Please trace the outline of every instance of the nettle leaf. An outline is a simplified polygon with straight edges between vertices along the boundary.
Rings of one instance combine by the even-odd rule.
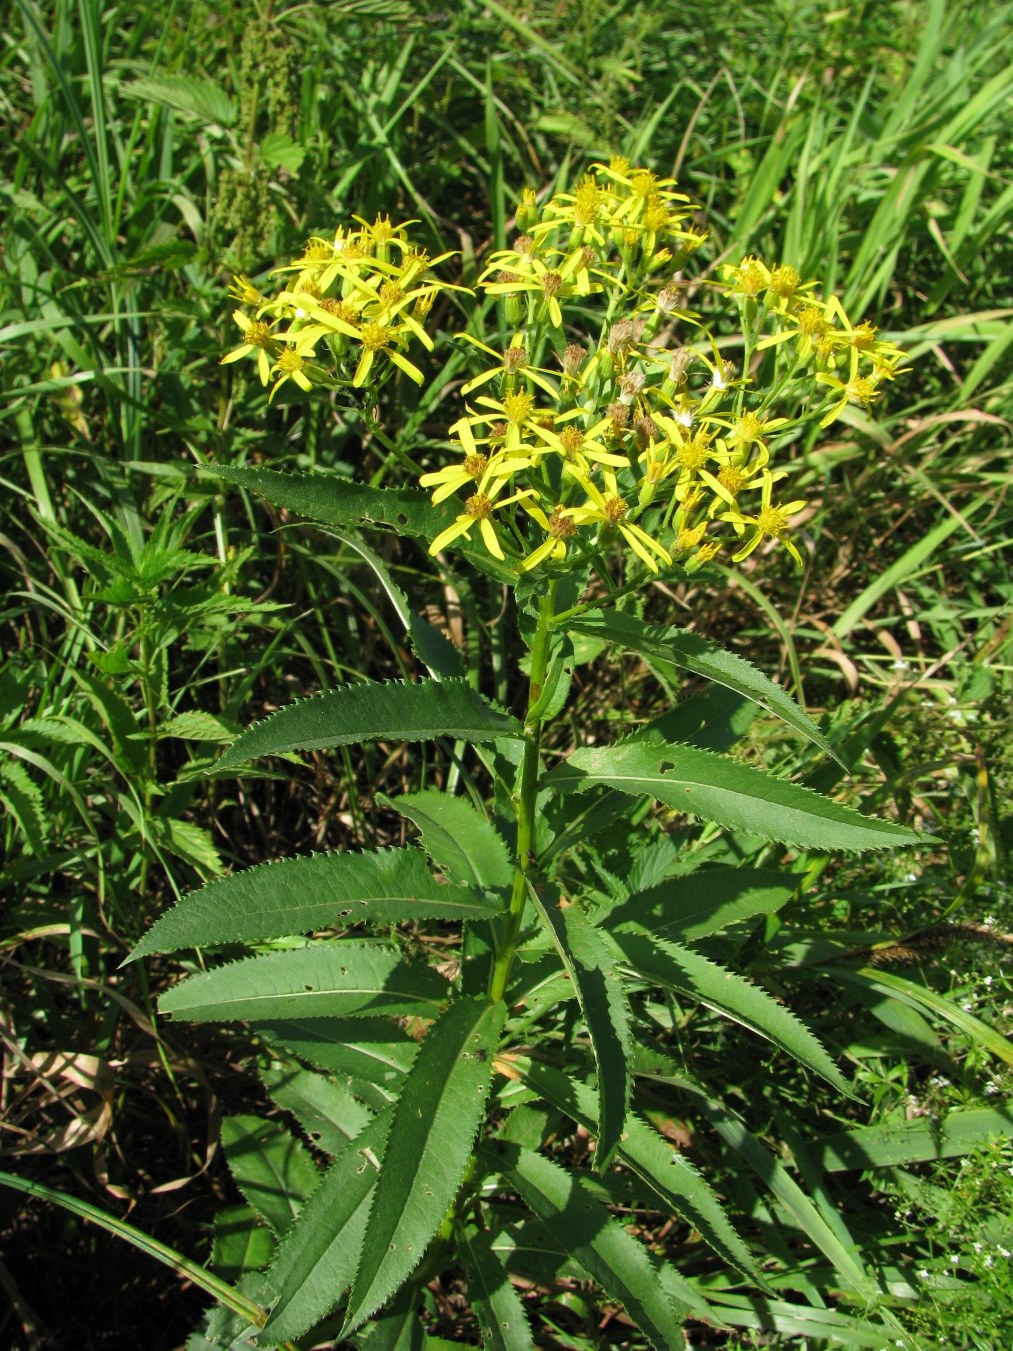
[[[414,488],[373,488],[361,482],[319,474],[295,474],[236,466],[215,466],[207,471],[261,495],[271,502],[322,523],[336,526],[383,525],[396,529],[397,533],[428,543],[453,522],[460,509],[460,500],[453,499],[434,505],[426,491]],[[510,566],[495,559],[481,546],[463,539],[454,547],[489,574],[506,583],[516,582],[516,574]]]
[[[588,1184],[546,1157],[512,1144],[491,1142],[482,1148],[495,1168],[518,1193],[564,1251],[570,1254],[608,1295],[620,1302],[657,1351],[666,1351],[683,1343],[681,1324],[690,1315],[711,1323],[715,1319],[704,1298],[683,1278],[671,1270],[664,1289],[653,1261],[640,1243],[628,1233],[593,1194]]]
[[[672,745],[638,735],[606,747],[586,747],[576,751],[544,779],[561,791],[582,791],[603,784],[634,796],[649,796],[668,806],[729,828],[807,849],[851,851],[925,843],[933,839],[889,822],[867,817],[805,788],[716,754],[692,747]]]
[[[499,831],[469,800],[433,790],[424,790],[394,799],[377,794],[378,801],[414,822],[420,831],[422,845],[429,857],[453,880],[464,885],[492,891],[508,888],[513,881],[513,866],[509,851]]]
[[[221,1127],[221,1142],[230,1171],[242,1194],[277,1237],[284,1234],[320,1181],[320,1174],[308,1150],[283,1124],[251,1115],[238,1115],[224,1118]]]
[[[567,629],[626,647],[652,660],[674,665],[702,676],[743,696],[778,717],[844,766],[836,753],[816,726],[788,694],[749,662],[697,634],[673,626],[651,625],[631,614],[613,610],[592,610],[566,621]]]
[[[718,1255],[753,1281],[762,1286],[763,1279],[746,1244],[736,1231],[717,1197],[710,1186],[689,1161],[632,1111],[627,1118],[617,1156],[620,1162],[644,1181],[667,1206],[689,1222]],[[526,1084],[552,1105],[593,1134],[599,1132],[594,1093],[583,1084],[549,1067],[533,1061],[517,1058],[512,1062]]]
[[[260,1076],[272,1100],[280,1107],[292,1113],[311,1141],[320,1149],[335,1157],[367,1126],[373,1114],[348,1089],[333,1079],[300,1067],[263,1070]]]
[[[335,1308],[353,1278],[369,1214],[369,1198],[377,1176],[394,1110],[392,1105],[379,1114],[335,1159],[280,1246],[266,1277],[278,1297],[263,1333],[262,1345],[271,1345],[300,1337]]]
[[[499,908],[471,890],[437,881],[430,873],[422,850],[406,848],[360,853],[332,853],[306,856],[267,863],[218,879],[187,895],[157,920],[133,950],[130,961],[152,953],[225,943],[256,942],[360,922],[387,925],[411,919],[452,918],[489,918]]]
[[[615,953],[578,907],[546,906],[533,890],[532,896],[543,923],[550,934],[573,984],[589,1035],[597,1072],[599,1101],[594,1167],[603,1172],[612,1160],[623,1133],[632,1088],[630,1010],[619,972]]]
[[[160,997],[159,1011],[192,1021],[269,1020],[288,1017],[323,1018],[355,1014],[433,1017],[449,991],[446,982],[433,969],[420,963],[408,963],[398,950],[372,943],[346,940],[334,943],[324,943],[244,959],[186,979]]]
[[[847,1096],[854,1097],[853,1092],[820,1042],[798,1018],[763,989],[690,949],[642,932],[618,931],[612,935],[627,962],[630,975],[656,986],[660,985],[696,1000],[772,1042]]]
[[[428,1032],[394,1108],[394,1116],[341,1336],[349,1335],[380,1307],[414,1270],[441,1223],[461,1184],[490,1091],[491,1062],[507,1012],[504,1002],[490,1004],[483,998],[462,998],[452,1003]]]
[[[493,1246],[489,1234],[470,1228],[461,1233],[469,1298],[479,1321],[483,1346],[494,1351],[534,1351],[535,1346],[522,1302]]]
[[[625,902],[610,911],[604,922],[610,929],[630,922],[679,943],[689,942],[718,932],[731,924],[743,921],[756,915],[774,913],[785,905],[798,887],[800,879],[790,874],[766,870],[739,868],[708,868],[680,877],[669,878],[642,891],[633,893]]]
[[[490,741],[501,735],[520,735],[522,730],[517,720],[484,701],[463,678],[442,681],[426,680],[409,683],[367,681],[324,692],[289,705],[241,733],[216,762],[215,769],[231,769],[254,757],[377,741],[425,741],[443,735],[467,741]]]

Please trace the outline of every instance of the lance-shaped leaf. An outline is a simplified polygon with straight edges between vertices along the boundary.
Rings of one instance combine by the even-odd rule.
[[[521,735],[520,723],[481,698],[463,678],[440,681],[426,680],[411,683],[367,681],[330,690],[286,706],[238,736],[216,763],[216,769],[231,769],[254,757],[376,741],[426,741],[440,735],[473,742],[491,741],[502,735]]]
[[[207,471],[261,495],[271,502],[314,520],[335,526],[351,526],[363,524],[384,525],[394,528],[400,534],[429,542],[452,523],[460,508],[459,499],[434,505],[426,491],[410,487],[379,489],[356,481],[319,474],[295,474],[237,466],[215,466]],[[516,575],[510,565],[495,559],[480,545],[463,539],[456,547],[485,571],[505,582],[516,582]]]
[[[394,1117],[345,1320],[343,1337],[356,1329],[397,1290],[418,1264],[459,1189],[490,1091],[491,1062],[506,1015],[505,1003],[490,1004],[483,998],[462,998],[451,1004],[427,1034],[394,1108]]]
[[[372,1320],[368,1328],[356,1341],[358,1351],[434,1351],[433,1340],[429,1337],[417,1311],[421,1292],[409,1283],[392,1299],[382,1313]]]
[[[289,1018],[325,1018],[355,1014],[434,1017],[448,990],[446,982],[432,969],[420,963],[407,963],[399,951],[371,943],[346,940],[338,943],[324,943],[240,960],[187,979],[160,997],[159,1011],[192,1021],[269,1020]]]
[[[472,1306],[478,1318],[484,1347],[496,1351],[534,1351],[534,1344],[522,1302],[493,1246],[488,1234],[470,1228],[461,1234],[468,1290]]]
[[[262,1344],[270,1346],[301,1336],[335,1308],[353,1277],[369,1212],[369,1195],[375,1183],[393,1113],[393,1105],[378,1115],[336,1158],[282,1242],[266,1277],[278,1297],[265,1328]]]
[[[620,931],[612,936],[627,962],[629,973],[651,984],[666,987],[706,1005],[775,1044],[849,1097],[854,1096],[846,1081],[820,1042],[791,1012],[764,990],[731,971],[712,962],[692,950],[643,933]]]
[[[704,1299],[686,1280],[670,1269],[664,1287],[650,1256],[594,1196],[587,1183],[544,1156],[509,1143],[488,1143],[483,1149],[492,1164],[518,1193],[562,1248],[577,1260],[592,1278],[607,1294],[620,1302],[657,1351],[669,1351],[682,1343],[681,1324],[689,1315],[712,1322],[712,1312]]]
[[[634,1113],[629,1113],[618,1151],[618,1159],[645,1182],[667,1206],[688,1221],[726,1262],[760,1285],[764,1283],[748,1248],[733,1226],[715,1193],[693,1165]],[[545,1065],[525,1059],[515,1058],[510,1061],[526,1084],[552,1105],[590,1132],[596,1134],[598,1125],[593,1092],[583,1084]]]
[[[308,1136],[319,1149],[335,1157],[368,1125],[373,1114],[341,1083],[331,1078],[300,1067],[262,1069],[261,1079],[273,1101],[280,1107],[292,1113]]]
[[[651,660],[674,665],[702,676],[743,696],[778,717],[825,752],[843,764],[822,733],[788,694],[748,661],[700,635],[672,626],[650,625],[633,615],[613,610],[591,610],[566,621],[567,629],[625,647]]]
[[[361,1097],[378,1110],[398,1097],[402,1080],[417,1053],[418,1044],[390,1021],[367,1017],[308,1018],[256,1023],[256,1030],[268,1044],[285,1051],[343,1080]],[[368,1085],[373,1091],[363,1091]]]
[[[724,757],[689,746],[675,746],[637,735],[610,746],[581,748],[547,776],[545,783],[561,790],[582,791],[603,784],[635,796],[649,796],[669,806],[730,828],[799,847],[823,850],[853,850],[910,845],[932,839],[888,822],[863,816],[808,789]]]
[[[233,1178],[248,1202],[265,1221],[276,1236],[284,1234],[320,1181],[321,1176],[307,1148],[281,1123],[250,1115],[238,1115],[224,1118],[221,1127],[221,1143]]]
[[[378,800],[414,822],[421,832],[421,842],[427,854],[455,882],[480,889],[496,890],[510,887],[513,876],[513,866],[507,846],[496,828],[469,800],[433,790],[423,790],[393,799],[377,794]]]
[[[531,895],[544,925],[550,934],[573,984],[588,1032],[597,1071],[598,1097],[597,1127],[594,1167],[603,1172],[612,1159],[621,1139],[628,1109],[632,1083],[630,1060],[632,1049],[629,1006],[618,969],[615,952],[576,906],[561,908],[545,904],[532,888]]]
[[[786,872],[740,868],[709,868],[681,877],[666,878],[656,885],[630,895],[627,900],[610,911],[605,922],[609,929],[632,922],[651,932],[680,943],[687,942],[718,932],[730,924],[743,921],[756,915],[773,913],[785,905],[798,887],[800,879]]]
[[[152,953],[234,942],[256,942],[360,922],[387,925],[410,919],[455,918],[489,918],[498,908],[473,890],[437,881],[429,872],[423,852],[407,847],[364,853],[334,853],[305,856],[260,865],[216,880],[187,895],[156,921],[131,954],[131,960]]]

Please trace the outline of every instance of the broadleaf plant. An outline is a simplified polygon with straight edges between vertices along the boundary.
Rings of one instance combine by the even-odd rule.
[[[805,503],[782,500],[778,445],[829,424],[850,401],[868,404],[898,371],[902,355],[787,265],[746,258],[700,294],[717,308],[721,345],[688,301],[683,269],[703,240],[675,183],[617,160],[594,166],[571,191],[519,201],[515,245],[492,255],[477,281],[486,298],[461,349],[485,363],[459,390],[465,404],[448,430],[454,459],[426,470],[385,427],[379,412],[395,381],[425,382],[416,351],[434,349],[426,324],[451,289],[433,271],[440,264],[385,216],[310,242],[271,297],[241,276],[234,286],[241,342],[224,360],[252,359],[265,386],[352,392],[384,468],[370,483],[233,466],[214,472],[339,534],[374,572],[427,674],[405,682],[360,681],[284,707],[236,738],[214,766],[223,775],[254,759],[364,744],[434,743],[437,782],[373,800],[419,836],[419,845],[286,859],[216,879],[156,921],[132,956],[225,946],[231,960],[189,976],[159,1001],[174,1019],[250,1021],[272,1054],[264,1086],[331,1162],[309,1186],[306,1150],[287,1129],[236,1117],[226,1129],[226,1154],[251,1208],[271,1230],[272,1255],[255,1288],[270,1317],[249,1335],[262,1347],[335,1334],[363,1347],[427,1345],[423,1293],[434,1278],[456,1272],[466,1284],[484,1346],[520,1351],[534,1344],[523,1290],[567,1274],[594,1282],[658,1351],[682,1344],[684,1322],[840,1332],[843,1345],[886,1346],[897,1329],[878,1281],[820,1191],[813,1198],[742,1124],[731,1084],[710,1081],[684,1033],[693,1019],[726,1022],[844,1097],[851,1090],[832,1054],[782,1000],[752,980],[728,934],[771,922],[802,886],[790,853],[908,847],[920,836],[734,757],[735,743],[759,709],[836,759],[834,746],[788,694],[740,656],[691,631],[643,618],[657,579],[721,579],[709,563],[725,550],[734,564],[778,544],[801,562],[790,528]],[[486,672],[415,611],[381,551],[359,539],[371,529],[424,545],[453,581],[456,555],[478,570],[470,594],[512,621],[498,645],[527,679],[515,716],[481,689]],[[727,1180],[694,1167],[655,1126],[658,1085],[701,1112],[827,1266],[794,1281],[778,1278],[794,1259],[779,1223],[743,1233],[727,1211]],[[660,712],[618,739],[583,726],[576,670],[602,651],[631,653],[660,678]],[[625,1196],[698,1234],[708,1261],[679,1269],[627,1228],[615,1204]],[[668,707],[681,670],[706,683],[705,693]],[[398,467],[419,477],[418,486],[379,487]]]

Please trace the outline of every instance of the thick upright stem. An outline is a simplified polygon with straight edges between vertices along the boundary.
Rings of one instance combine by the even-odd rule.
[[[542,718],[536,710],[543,691],[549,661],[551,642],[551,625],[554,615],[555,584],[550,582],[546,594],[539,600],[538,619],[532,649],[527,712],[524,730],[524,750],[516,799],[517,819],[517,838],[513,885],[509,910],[504,923],[490,980],[489,997],[494,1002],[503,998],[514,959],[525,903],[528,875],[534,863],[534,825],[539,773]]]

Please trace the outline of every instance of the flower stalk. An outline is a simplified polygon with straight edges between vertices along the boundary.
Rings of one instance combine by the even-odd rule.
[[[539,599],[537,621],[532,644],[527,710],[524,727],[524,749],[515,804],[517,824],[516,852],[513,883],[509,908],[498,943],[488,990],[490,1000],[495,1003],[504,997],[517,946],[531,872],[536,865],[534,853],[534,824],[540,766],[540,753],[543,719],[539,711],[549,664],[555,600],[555,582],[550,582],[546,592]]]

